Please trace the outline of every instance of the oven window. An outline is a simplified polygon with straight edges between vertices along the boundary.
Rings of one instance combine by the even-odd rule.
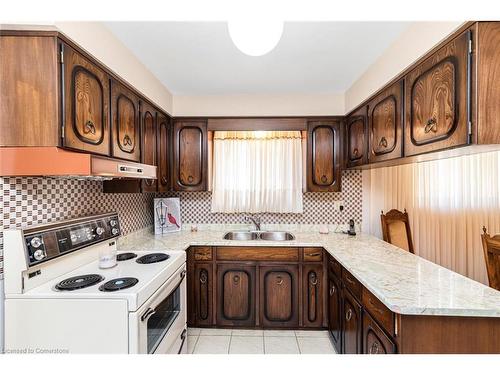
[[[150,317],[147,323],[147,343],[148,353],[153,353],[156,349],[161,341],[180,312],[181,304],[180,302],[181,294],[180,284],[170,295],[155,308],[155,314]]]

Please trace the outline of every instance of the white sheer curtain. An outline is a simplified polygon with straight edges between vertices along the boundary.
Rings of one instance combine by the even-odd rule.
[[[215,131],[213,138],[213,155],[212,212],[234,213],[239,212],[257,213],[262,212],[301,213],[303,209],[302,200],[302,152],[301,131]]]
[[[380,212],[395,208],[408,211],[416,254],[450,269],[481,282],[487,284],[487,277],[480,235],[484,224],[492,234],[500,233],[500,151],[434,161],[363,171],[363,222],[364,230],[381,237]]]

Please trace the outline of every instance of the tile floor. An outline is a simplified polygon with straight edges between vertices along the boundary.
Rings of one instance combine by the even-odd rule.
[[[187,339],[188,353],[193,354],[336,354],[328,336],[328,331],[274,330],[254,330],[232,329],[212,329],[188,328],[188,335]]]

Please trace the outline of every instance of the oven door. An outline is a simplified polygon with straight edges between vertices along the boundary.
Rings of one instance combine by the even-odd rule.
[[[134,320],[134,325],[138,328],[135,336],[132,328],[131,337],[137,337],[136,345],[131,342],[131,353],[150,354],[165,354],[169,353],[176,354],[182,352],[185,345],[186,333],[186,269],[184,264],[167,281],[136,313],[132,314],[130,323]]]

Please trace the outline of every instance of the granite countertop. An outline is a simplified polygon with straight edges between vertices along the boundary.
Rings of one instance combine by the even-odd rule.
[[[184,251],[190,246],[281,246],[300,247],[315,246],[324,248],[392,311],[399,314],[416,315],[428,315],[500,317],[500,292],[489,287],[387,243],[373,236],[360,234],[354,237],[339,233],[320,234],[316,231],[290,231],[296,236],[294,241],[238,241],[222,240],[223,235],[228,231],[219,229],[202,230],[195,232],[185,230],[174,233],[154,236],[150,229],[134,233],[119,239],[118,246],[120,251],[142,250],[147,251],[176,250]]]

